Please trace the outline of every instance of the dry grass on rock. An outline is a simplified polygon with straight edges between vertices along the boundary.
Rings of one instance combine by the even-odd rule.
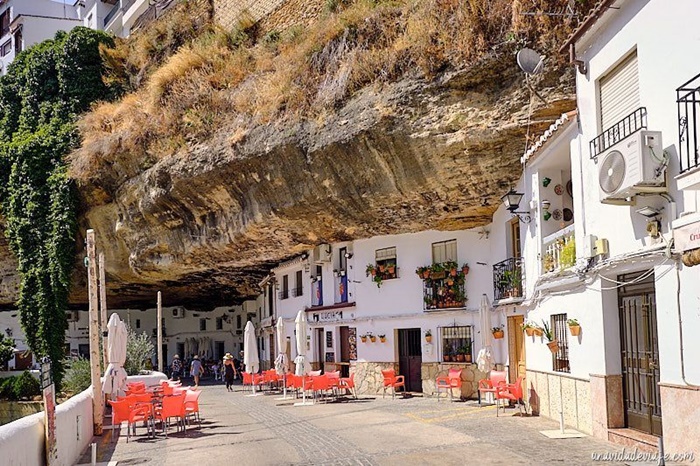
[[[331,111],[364,86],[395,80],[408,74],[430,78],[448,69],[460,69],[507,44],[529,45],[540,50],[552,50],[571,28],[571,18],[521,15],[521,0],[403,0],[387,1],[357,0],[339,11],[330,13],[306,29],[294,28],[256,40],[248,24],[232,32],[223,31],[188,11],[187,5],[149,29],[120,44],[117,49],[106,51],[110,70],[109,79],[123,82],[124,88],[134,90],[118,102],[99,105],[79,124],[84,140],[83,147],[72,155],[72,176],[82,182],[104,178],[104,170],[112,166],[115,186],[157,160],[175,154],[192,143],[205,140],[225,125],[234,135],[228,139],[233,144],[243,140],[250,126],[284,119],[309,118]],[[532,0],[527,2],[528,10],[555,11],[560,7],[560,0]],[[584,10],[591,0],[584,0],[581,5]],[[234,120],[240,127],[231,127]]]

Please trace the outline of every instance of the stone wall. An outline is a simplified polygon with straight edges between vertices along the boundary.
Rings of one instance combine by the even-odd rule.
[[[559,411],[563,411],[565,424],[587,434],[592,434],[592,420],[590,390],[590,381],[572,377],[567,374],[556,374],[527,370],[526,402],[534,414],[539,414],[559,422]]]
[[[357,394],[377,394],[382,393],[383,385],[383,378],[381,370],[394,369],[398,372],[398,363],[392,362],[356,362],[354,368],[354,378]]]
[[[32,401],[28,402],[0,401],[0,425],[7,424],[23,417],[31,415],[43,411],[43,402],[36,402]]]
[[[325,10],[326,0],[286,0],[281,6],[260,20],[260,30],[264,33],[272,31],[283,31],[297,25],[302,26],[307,26],[321,16]]]
[[[220,25],[227,29],[231,29],[235,27],[241,18],[245,18],[255,22],[259,21],[270,14],[282,5],[287,0],[214,0],[214,18]]]
[[[436,363],[423,363],[421,370],[423,393],[428,396],[432,396],[436,395],[436,378],[439,376],[447,376],[450,369],[460,369],[462,384],[461,389],[453,389],[453,397],[464,399],[473,398],[477,397],[477,390],[479,380],[486,378],[487,374],[479,370],[476,364],[471,363],[457,364]]]

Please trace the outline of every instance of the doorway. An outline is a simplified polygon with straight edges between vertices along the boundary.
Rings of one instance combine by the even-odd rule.
[[[215,341],[215,357],[217,361],[221,361],[222,360],[224,355],[225,355],[225,342],[223,341]]]
[[[341,377],[349,377],[350,357],[350,331],[349,327],[345,326],[340,326],[340,365]]]
[[[316,359],[318,363],[318,366],[317,370],[324,370],[324,328],[315,328],[316,352]]]
[[[163,366],[167,366],[169,361],[168,356],[168,344],[163,342],[162,347],[162,358]],[[160,367],[162,368],[158,368],[162,373],[166,367]]]
[[[398,329],[399,374],[404,376],[406,389],[407,391],[418,392],[422,392],[421,367],[422,363],[421,331],[418,327],[411,329]]]
[[[184,358],[185,357],[184,352],[184,343],[179,343],[179,341],[176,345],[176,353],[180,358]]]
[[[525,339],[522,329],[522,325],[524,321],[524,317],[521,315],[517,316],[509,316],[507,321],[509,356],[509,381],[514,384],[518,377],[526,377]]]
[[[662,425],[659,380],[660,376],[657,323],[656,318],[654,274],[645,279],[620,288],[618,292],[623,389],[625,422],[628,427],[658,436],[662,435]],[[640,277],[643,273],[621,275],[617,278],[620,283],[629,283]]]

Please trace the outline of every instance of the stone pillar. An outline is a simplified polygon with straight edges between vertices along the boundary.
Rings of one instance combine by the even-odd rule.
[[[593,436],[607,440],[608,438],[608,429],[624,427],[624,412],[622,382],[622,375],[598,375],[590,374],[590,390],[592,425],[592,432]]]

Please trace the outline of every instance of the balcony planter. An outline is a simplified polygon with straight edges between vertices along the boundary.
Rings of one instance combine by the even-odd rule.
[[[386,341],[386,336],[384,335],[379,335],[380,342],[385,343]]]
[[[446,354],[446,355],[443,356],[444,363],[445,362],[451,362],[451,356]]]
[[[548,342],[547,345],[552,353],[555,354],[559,351],[559,345],[557,340],[555,340]]]
[[[465,355],[463,354],[457,354],[455,357],[456,362],[465,362]]]
[[[524,330],[527,336],[533,336],[535,331],[535,328],[533,327],[525,327]]]
[[[387,267],[387,269],[388,273],[393,276],[395,274],[395,270],[397,268],[393,265],[391,265]]]
[[[472,355],[470,354],[466,354],[465,357],[465,362],[470,363],[472,362]]]
[[[440,271],[438,272],[431,272],[429,276],[432,280],[437,280],[445,278],[447,274],[446,273],[445,271]]]

